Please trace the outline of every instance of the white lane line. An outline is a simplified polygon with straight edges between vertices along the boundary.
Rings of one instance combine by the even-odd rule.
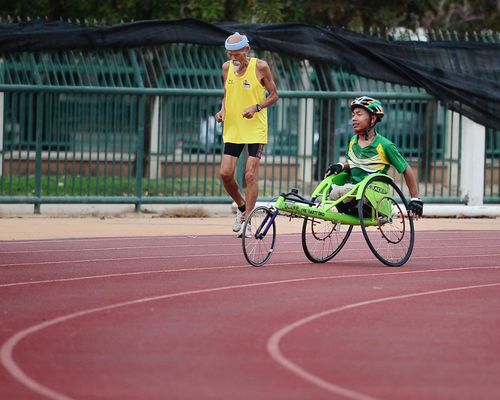
[[[115,251],[147,249],[166,249],[189,248],[204,248],[210,246],[219,246],[221,243],[205,243],[203,244],[185,244],[138,246],[116,247],[90,248],[60,249],[17,250],[11,251],[0,251],[0,255],[32,254],[49,253],[65,253],[88,252],[111,251]],[[488,244],[480,243],[482,244],[468,245],[446,245],[446,249],[461,248],[498,248],[498,244],[486,245]],[[444,247],[442,246],[427,247],[419,246],[416,250],[422,251],[423,250],[441,249]],[[232,246],[241,247],[241,243],[234,242],[236,243],[225,243],[223,247]],[[351,244],[365,243],[365,240],[349,242]],[[280,245],[295,244],[295,242],[280,242]],[[434,243],[436,239],[428,239]],[[451,241],[456,242],[456,239],[450,239]],[[351,245],[348,249],[354,250]]]
[[[35,392],[54,400],[66,400],[70,398],[39,383],[24,372],[13,359],[13,352],[17,344],[28,336],[55,325],[63,323],[73,319],[96,313],[107,311],[123,307],[135,305],[153,301],[163,300],[177,297],[216,292],[230,290],[301,282],[337,279],[352,277],[380,276],[400,274],[417,273],[421,271],[409,271],[407,272],[377,273],[371,274],[360,274],[301,278],[246,284],[234,285],[212,288],[180,292],[144,298],[83,310],[58,317],[33,325],[16,333],[8,338],[2,345],[0,349],[0,362],[13,377],[22,384]],[[274,340],[272,342],[279,346],[279,341]],[[371,302],[379,302],[383,300],[378,299]],[[500,266],[495,266],[494,269],[500,268]],[[434,270],[424,272],[434,272]],[[475,269],[471,267],[467,269]],[[408,297],[412,295],[404,295]]]
[[[55,239],[44,239],[20,241],[0,241],[0,249],[5,245],[11,247],[18,244],[40,244],[38,245],[48,244],[90,242],[95,242],[116,241],[121,242],[128,241],[132,241],[136,242],[145,240],[149,241],[154,240],[159,240],[166,241],[170,239],[184,239],[188,238],[193,239],[207,239],[216,237],[233,238],[233,235],[210,235],[190,235],[168,236],[151,236],[129,237],[114,237],[92,238],[77,238]],[[459,234],[461,239],[468,240],[477,240],[481,241],[496,240],[498,239],[495,237],[478,237],[477,235],[469,236],[464,236],[465,231],[416,231],[416,234],[431,234],[436,233],[440,236],[445,235],[445,238],[428,238],[424,237],[417,239],[420,241],[456,241],[456,238],[451,238],[448,236],[455,234]],[[301,236],[300,232],[295,233],[284,233],[280,236]],[[351,234],[355,237],[358,236],[362,238],[362,232],[354,232]],[[497,232],[500,236],[500,231],[488,231],[488,233]],[[473,231],[467,231],[468,234]],[[363,238],[360,242],[364,242]]]
[[[32,281],[16,282],[4,284],[0,284],[0,288],[4,287],[8,287],[30,285],[53,283],[69,282],[76,281],[97,279],[106,278],[116,278],[120,277],[166,273],[189,272],[201,272],[209,270],[234,269],[235,268],[247,268],[249,265],[236,265],[234,266],[225,266],[211,267],[199,268],[167,269],[160,270],[142,271],[98,275],[84,276],[69,278],[63,278],[46,280]]]
[[[0,284],[0,288],[31,285],[59,283],[79,281],[87,280],[117,278],[131,276],[171,273],[196,272],[202,272],[210,270],[232,269],[241,268],[253,269],[254,268],[245,263],[244,265],[238,265],[211,267],[172,269],[167,269],[146,271],[142,271],[84,276],[68,278],[62,278],[33,281],[11,282],[13,283]],[[375,273],[375,276],[382,275],[414,274],[427,273],[454,272],[471,270],[494,269],[500,269],[500,266],[483,266],[477,267],[466,266],[460,267],[411,271],[399,271],[383,273]],[[285,263],[277,263],[269,264],[269,266],[297,266],[303,263],[287,262]],[[341,275],[337,277],[365,277],[374,276],[373,272],[364,274]],[[348,261],[351,262],[363,262],[363,259]],[[304,264],[309,264],[309,262],[304,262]]]
[[[34,262],[14,263],[0,264],[0,267],[17,267],[26,266],[49,265],[74,264],[104,262],[130,261],[143,260],[150,260],[154,259],[161,260],[184,258],[188,257],[189,258],[228,257],[237,255],[238,257],[242,253],[227,253],[225,254],[209,254],[189,255],[185,254],[166,256],[152,256],[130,257],[104,258],[77,260],[66,260],[52,261]],[[423,260],[446,259],[458,258],[463,259],[467,258],[496,257],[500,257],[500,253],[498,254],[478,254],[456,255],[439,255],[439,254],[431,256],[412,256],[410,260]],[[359,260],[340,260],[343,262],[357,262],[361,261],[366,262],[366,258]],[[298,250],[294,251],[287,251],[287,254],[299,253],[303,254],[303,250]],[[364,249],[368,251],[368,248]]]
[[[152,249],[187,248],[199,247],[216,246],[221,244],[217,243],[213,243],[201,244],[180,244],[160,245],[138,246],[116,247],[87,248],[61,249],[46,249],[30,250],[0,251],[0,255],[22,254],[45,253],[85,252],[108,251],[148,249]],[[225,243],[224,246],[237,246],[241,247],[241,243],[235,243],[233,244],[229,243]]]
[[[347,388],[326,380],[309,372],[283,355],[280,347],[280,343],[283,338],[292,331],[306,324],[326,316],[355,308],[367,306],[379,303],[398,300],[422,296],[446,293],[450,292],[500,286],[500,283],[490,283],[492,284],[475,285],[420,292],[396,296],[392,296],[354,303],[313,314],[285,326],[276,332],[268,339],[267,346],[267,350],[271,357],[279,364],[295,375],[327,391],[355,400],[376,400],[373,397]]]
[[[151,256],[129,257],[105,258],[88,259],[78,260],[68,260],[52,261],[34,262],[16,263],[4,264],[0,264],[0,267],[6,267],[46,265],[75,264],[87,263],[106,262],[131,261],[144,260],[164,260],[182,258],[199,258],[218,257],[216,258],[233,256],[237,253],[231,253],[223,254],[217,253],[219,254],[201,254],[197,255],[189,254],[174,255],[168,256]]]
[[[77,238],[42,239],[24,240],[14,240],[10,241],[6,240],[0,241],[0,245],[30,244],[59,243],[95,242],[112,241],[117,241],[121,242],[126,241],[150,240],[167,240],[173,238],[179,238],[183,239],[188,238],[203,238],[233,236],[231,235],[210,235],[176,235],[154,236],[132,236],[122,237],[118,236],[110,237]]]

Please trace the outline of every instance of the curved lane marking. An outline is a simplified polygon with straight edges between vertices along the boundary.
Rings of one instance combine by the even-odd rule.
[[[376,398],[370,396],[350,389],[331,382],[309,372],[300,366],[284,356],[280,348],[280,343],[284,336],[294,330],[320,318],[344,311],[379,303],[423,296],[458,291],[500,286],[500,282],[488,284],[467,286],[413,293],[376,299],[354,303],[313,314],[290,324],[275,332],[269,339],[267,343],[267,351],[274,360],[292,373],[316,386],[320,387],[330,392],[355,400],[376,400]]]
[[[225,286],[214,288],[187,291],[143,298],[75,312],[51,319],[24,329],[9,337],[2,345],[0,349],[0,361],[11,375],[22,384],[37,393],[54,400],[68,400],[72,398],[42,385],[23,371],[13,359],[13,351],[17,344],[28,336],[57,324],[63,323],[73,319],[97,313],[148,302],[162,300],[184,296],[255,287],[310,281],[314,281],[356,277],[392,275],[425,272],[439,272],[433,269],[428,271],[410,271],[406,272],[344,275],[302,278]],[[283,329],[271,337],[268,347],[279,359],[279,340],[287,332],[309,321],[301,320],[294,324],[292,329],[286,327],[286,332],[282,334]],[[388,300],[426,294],[440,291],[432,291],[410,295],[398,296],[358,303],[340,308],[346,309]],[[303,371],[300,367],[296,366],[282,357],[284,364],[297,371]],[[314,319],[334,311],[318,313]],[[311,374],[310,379],[318,379],[317,384],[321,382],[320,378],[315,378]],[[368,400],[368,397],[360,397],[356,400]],[[305,370],[302,377],[310,376]],[[331,384],[325,381],[326,386],[331,388]],[[441,291],[459,290],[455,288]],[[490,268],[499,269],[500,265]],[[335,384],[333,389],[338,390]]]

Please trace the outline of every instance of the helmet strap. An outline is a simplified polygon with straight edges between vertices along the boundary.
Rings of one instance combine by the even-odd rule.
[[[375,123],[371,123],[371,119],[374,114],[372,113],[370,113],[370,127],[369,125],[368,129],[364,130],[364,138],[367,142],[369,134],[372,129],[373,129],[377,122],[377,118]]]

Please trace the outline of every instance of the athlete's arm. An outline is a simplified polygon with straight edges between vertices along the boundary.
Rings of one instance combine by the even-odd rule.
[[[224,95],[221,103],[221,107],[220,111],[216,113],[215,117],[217,122],[221,122],[224,121],[225,117],[225,100],[226,94],[225,83],[227,78],[229,67],[229,61],[228,61],[224,63],[222,67],[223,75],[224,91]]]
[[[268,64],[263,60],[257,60],[257,77],[259,80],[265,87],[268,93],[266,99],[260,103],[262,108],[268,107],[277,102],[279,97],[276,85],[270,68]]]
[[[410,165],[408,165],[406,169],[405,169],[403,173],[405,181],[410,193],[411,198],[415,198],[419,197],[418,194],[418,187],[416,179],[412,169]]]
[[[266,61],[257,59],[256,72],[257,78],[263,85],[266,89],[268,93],[267,97],[259,104],[262,109],[268,107],[277,102],[279,98],[276,85],[274,81],[272,73]],[[258,112],[257,105],[252,105],[252,106],[244,110],[242,115],[246,118],[253,118],[254,114]]]

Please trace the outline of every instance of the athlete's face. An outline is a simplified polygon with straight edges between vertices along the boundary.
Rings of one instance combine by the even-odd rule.
[[[360,107],[356,107],[352,112],[351,120],[354,132],[358,134],[361,134],[365,132],[365,130],[369,129],[371,125],[373,116],[366,110]]]
[[[241,66],[246,64],[247,60],[248,46],[238,51],[227,51],[227,54],[228,58],[231,62],[236,70],[240,68]]]

